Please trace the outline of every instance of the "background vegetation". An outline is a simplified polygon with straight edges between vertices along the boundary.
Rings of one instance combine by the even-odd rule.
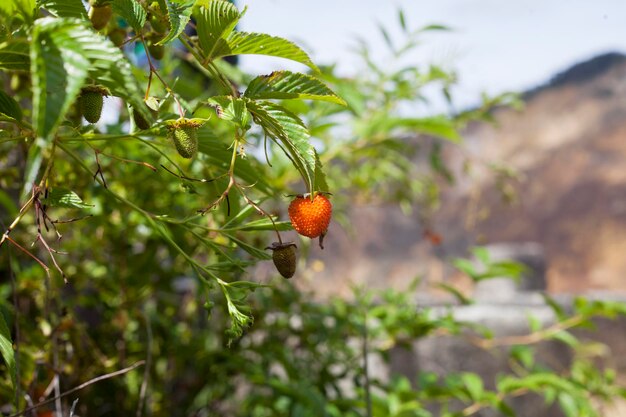
[[[135,0],[96,1],[86,9],[81,1],[13,0],[0,4],[0,66],[3,89],[0,93],[0,219],[3,231],[0,253],[0,350],[4,359],[0,376],[0,401],[6,414],[51,413],[90,415],[323,416],[470,416],[490,407],[503,415],[515,414],[507,401],[532,392],[543,396],[570,416],[596,415],[598,405],[625,394],[612,370],[593,365],[593,357],[578,354],[567,371],[557,373],[533,356],[535,343],[555,338],[578,352],[583,345],[567,330],[588,324],[597,315],[614,317],[626,311],[620,303],[578,301],[569,310],[552,303],[560,321],[545,329],[531,319],[528,337],[511,342],[494,340],[488,330],[414,304],[411,291],[374,293],[355,288],[355,298],[318,301],[297,288],[296,280],[255,280],[255,265],[272,257],[265,249],[291,226],[286,220],[287,194],[330,190],[336,219],[349,228],[344,212],[358,201],[388,202],[417,212],[424,225],[439,205],[439,189],[455,182],[442,157],[443,148],[461,143],[460,129],[471,120],[487,120],[493,106],[515,103],[513,95],[486,98],[481,109],[415,118],[428,103],[427,91],[435,91],[451,104],[455,74],[437,66],[404,67],[396,63],[413,49],[423,31],[446,30],[439,25],[412,30],[400,12],[398,22],[406,35],[405,43],[395,46],[383,30],[392,57],[384,69],[369,59],[367,45],[362,45],[363,72],[352,78],[341,78],[329,67],[318,67],[300,47],[284,39],[235,29],[244,12],[221,0],[147,2]],[[484,381],[474,373],[383,377],[372,373],[365,358],[387,360],[392,347],[411,344],[434,333],[467,336],[486,349],[503,349],[516,367],[496,381]],[[271,55],[300,62],[309,73],[246,74],[222,58],[242,54]],[[97,84],[109,89],[118,119],[91,124],[81,120],[80,88]],[[182,117],[200,124],[196,158],[181,158],[171,140],[171,132]],[[461,260],[456,264],[474,280],[523,272],[514,264],[492,262],[484,250],[474,252],[484,265],[476,272]],[[318,248],[303,240],[298,243],[301,255]],[[471,303],[452,288],[460,303]]]

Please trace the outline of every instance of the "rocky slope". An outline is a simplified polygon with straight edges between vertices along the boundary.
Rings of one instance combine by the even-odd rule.
[[[575,66],[557,76],[549,83],[525,94],[525,110],[499,109],[495,114],[497,125],[476,124],[468,127],[463,154],[453,150],[446,156],[451,166],[460,166],[463,159],[469,157],[474,168],[470,177],[460,176],[458,185],[445,197],[442,211],[432,225],[443,237],[442,245],[434,246],[426,240],[416,216],[406,217],[397,209],[386,207],[358,207],[350,215],[352,232],[333,225],[325,253],[312,263],[315,271],[308,282],[326,293],[349,293],[352,283],[364,283],[370,287],[402,286],[417,276],[428,277],[429,281],[454,280],[454,272],[443,262],[452,257],[464,255],[471,245],[510,242],[538,242],[544,249],[548,287],[553,292],[574,292],[592,289],[626,289],[626,57],[618,54],[606,54]],[[497,162],[517,172],[517,179],[512,182],[518,197],[516,205],[505,204],[494,183],[494,175],[486,168],[490,162]]]

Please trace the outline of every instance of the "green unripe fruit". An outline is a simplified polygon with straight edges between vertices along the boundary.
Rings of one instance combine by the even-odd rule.
[[[126,39],[126,35],[127,35],[126,31],[120,28],[115,29],[108,33],[108,35],[110,39],[115,45],[119,47],[123,45],[123,44]]]
[[[103,106],[103,96],[108,95],[108,91],[106,88],[97,86],[88,86],[81,89],[81,94],[79,98],[80,110],[84,118],[91,123],[97,123],[100,119]]]
[[[150,24],[153,30],[158,33],[163,34],[169,29],[168,25],[163,19],[163,18],[156,15],[152,15],[150,18]]]
[[[132,116],[136,126],[141,130],[145,130],[151,128],[151,121],[145,118],[142,113],[133,107],[132,110]],[[150,113],[155,120],[158,117],[159,105],[159,100],[155,97],[148,97],[144,102],[145,107]]]
[[[103,98],[100,94],[93,92],[88,92],[80,96],[82,97],[80,98],[81,108],[81,112],[83,116],[88,122],[92,123],[96,123],[100,120],[103,104]]]
[[[177,150],[180,156],[190,159],[194,157],[197,152],[198,145],[197,132],[197,127],[179,127],[173,130],[172,139]]]
[[[135,123],[135,124],[140,130],[144,130],[148,129],[152,126],[151,125],[147,119],[139,112],[134,109],[133,108],[132,114],[133,112],[133,119]]]
[[[157,60],[161,60],[164,56],[165,51],[165,47],[161,45],[156,45],[153,43],[149,43],[148,48],[150,54],[153,58]]]
[[[106,4],[107,5],[99,6],[93,5],[89,11],[89,17],[91,22],[93,26],[96,30],[100,30],[104,28],[108,23],[112,15],[112,9],[110,5]]]

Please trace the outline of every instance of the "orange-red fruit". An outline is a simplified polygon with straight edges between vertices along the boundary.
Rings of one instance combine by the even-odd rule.
[[[297,196],[291,203],[288,210],[292,225],[297,232],[302,235],[311,238],[316,238],[326,233],[331,219],[332,211],[332,206],[326,195],[317,193],[312,201],[309,196]]]

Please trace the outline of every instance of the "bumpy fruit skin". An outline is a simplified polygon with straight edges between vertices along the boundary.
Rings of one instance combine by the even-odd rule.
[[[96,30],[100,30],[106,27],[112,15],[112,9],[110,5],[107,4],[102,6],[93,5],[89,11],[89,17],[91,22],[93,26]]]
[[[288,209],[289,216],[293,227],[301,235],[311,238],[315,238],[324,235],[328,228],[331,219],[332,211],[332,205],[325,195],[317,193],[312,200],[307,196],[297,196],[291,203]]]
[[[93,123],[97,123],[100,119],[102,111],[103,105],[103,93],[95,89],[86,88],[82,90],[80,97],[80,109],[83,116],[88,122]]]
[[[178,152],[182,157],[187,158],[192,158],[196,154],[198,146],[197,133],[197,128],[193,127],[180,127],[173,131],[173,140],[176,148]]]
[[[271,247],[265,248],[273,251],[272,259],[274,264],[281,276],[288,279],[294,276],[296,269],[296,265],[297,261],[296,256],[296,245],[292,243],[285,243],[283,244],[275,242]]]
[[[151,126],[148,120],[139,112],[134,109],[133,108],[132,114],[133,112],[133,119],[135,123],[136,126],[141,130],[145,130],[150,128]]]
[[[198,148],[197,130],[201,124],[189,119],[185,119],[183,118],[170,125],[169,137],[173,142],[180,156],[187,158],[193,158],[197,152]]]

